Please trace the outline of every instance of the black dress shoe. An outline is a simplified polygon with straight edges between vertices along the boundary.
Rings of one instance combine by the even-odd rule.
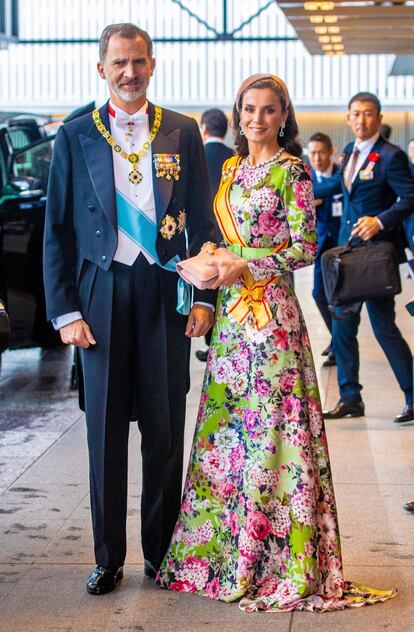
[[[414,514],[414,502],[412,501],[404,504],[403,509],[409,513],[410,513]]]
[[[109,569],[98,565],[90,574],[86,582],[86,586],[88,593],[96,595],[105,594],[114,590],[116,585],[116,582],[122,579],[123,575],[123,567]]]
[[[149,561],[148,560],[144,560],[144,573],[146,576],[151,578],[155,578],[157,574],[157,570],[155,566]]]
[[[323,411],[323,414],[326,419],[335,419],[347,417],[360,417],[364,416],[364,405],[362,401],[349,403],[344,402],[341,400],[339,400],[335,407],[331,410]]]
[[[322,356],[328,356],[331,352],[332,354],[332,344],[331,344],[327,346],[321,353]]]
[[[393,420],[395,423],[403,423],[407,422],[412,421],[414,420],[414,405],[412,404],[407,404],[404,408],[401,414],[397,415]]]
[[[206,362],[208,357],[208,353],[209,351],[208,349],[206,350],[197,350],[195,353],[196,356],[198,360],[202,362]]]
[[[327,359],[322,363],[322,366],[327,367],[332,366],[336,366],[336,357],[334,352],[329,352]]]

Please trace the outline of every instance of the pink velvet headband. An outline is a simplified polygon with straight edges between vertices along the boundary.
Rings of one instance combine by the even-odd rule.
[[[236,97],[236,108],[239,112],[239,102],[242,95],[252,84],[260,80],[272,79],[274,81],[280,86],[285,97],[286,103],[286,107],[289,107],[290,101],[289,94],[286,85],[282,79],[277,76],[272,74],[262,73],[257,73],[248,77],[243,81],[238,90]]]

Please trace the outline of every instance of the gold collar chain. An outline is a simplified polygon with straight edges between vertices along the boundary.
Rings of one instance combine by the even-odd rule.
[[[114,139],[103,123],[100,117],[99,110],[95,109],[92,114],[94,122],[98,130],[112,148],[114,152],[118,153],[121,157],[129,161],[132,165],[132,169],[129,174],[129,179],[131,183],[136,185],[140,183],[143,178],[142,173],[138,170],[137,165],[139,161],[147,152],[150,148],[151,144],[158,132],[162,121],[162,108],[156,104],[155,109],[155,116],[153,125],[147,139],[144,143],[141,149],[137,152],[128,153],[122,149],[120,145],[116,143]]]

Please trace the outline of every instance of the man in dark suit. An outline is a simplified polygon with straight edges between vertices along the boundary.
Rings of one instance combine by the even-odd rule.
[[[411,216],[404,221],[404,228],[408,244],[408,246],[414,255],[414,212]],[[414,138],[409,140],[407,150],[409,162],[411,173],[414,179]]]
[[[233,150],[224,143],[224,139],[228,128],[228,121],[226,116],[222,110],[216,108],[207,110],[202,114],[200,128],[201,134],[204,144],[208,173],[212,196],[214,199],[220,184],[223,163],[234,154]],[[207,362],[208,352],[208,348],[195,351],[197,359],[203,362]],[[205,337],[205,342],[209,346],[211,338],[211,329]],[[218,235],[219,230],[217,226]]]
[[[342,171],[325,183],[314,183],[315,198],[323,198],[343,191],[344,205],[338,244],[343,245],[352,236],[358,240],[381,239],[392,241],[402,262],[404,258],[404,242],[401,230],[402,221],[412,213],[414,208],[414,181],[410,173],[406,154],[380,136],[381,106],[377,97],[370,93],[359,93],[350,100],[347,119],[356,140],[345,148]],[[402,412],[393,419],[397,424],[414,420],[413,403],[413,378],[411,352],[395,323],[395,304],[394,297],[365,301],[373,331],[389,362],[405,398],[405,406]],[[359,383],[359,354],[357,336],[360,319],[360,307],[356,312],[333,320],[333,334],[338,370],[340,399],[334,409],[325,412],[325,418],[357,417],[364,415],[364,406],[360,395],[362,387]]]
[[[316,200],[317,226],[318,248],[314,263],[314,279],[313,296],[325,323],[332,336],[332,314],[328,307],[328,303],[324,289],[322,276],[321,257],[326,250],[337,246],[342,210],[342,194],[338,194],[332,197]],[[314,182],[323,182],[325,178],[330,178],[340,169],[332,160],[334,150],[331,139],[328,135],[318,132],[310,137],[308,144],[308,156],[312,171],[312,178]],[[333,339],[322,354],[328,356],[322,366],[331,366],[336,364]]]
[[[228,127],[228,121],[226,115],[219,109],[210,109],[202,113],[201,120],[201,135],[203,140],[207,163],[210,184],[213,197],[216,195],[220,182],[223,162],[234,155],[234,151],[223,142],[226,135]]]
[[[175,270],[175,262],[186,257],[186,231],[191,254],[197,254],[205,240],[214,238],[212,204],[201,137],[195,120],[148,103],[145,93],[155,67],[150,36],[131,23],[107,26],[100,38],[98,72],[108,85],[111,99],[102,108],[64,125],[57,134],[51,170],[46,218],[44,268],[48,316],[60,331],[63,342],[78,346],[81,406],[86,413],[90,469],[91,506],[97,568],[87,577],[87,592],[100,595],[113,590],[121,576],[126,550],[127,470],[129,421],[137,419],[142,438],[143,477],[141,511],[142,539],[146,575],[154,576],[168,546],[179,509],[181,492],[185,405],[189,382],[190,337],[205,335],[213,322],[214,292],[195,292],[196,303],[190,306]]]

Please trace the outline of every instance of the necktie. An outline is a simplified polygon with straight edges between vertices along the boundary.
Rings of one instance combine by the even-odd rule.
[[[356,166],[358,159],[359,153],[360,153],[358,148],[354,147],[350,161],[350,166],[347,177],[346,178],[345,185],[348,191],[349,192],[350,192],[352,185],[353,178],[355,171]]]

